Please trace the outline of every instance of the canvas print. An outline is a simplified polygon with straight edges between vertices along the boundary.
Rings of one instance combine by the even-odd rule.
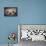
[[[4,7],[4,16],[17,16],[17,7]]]

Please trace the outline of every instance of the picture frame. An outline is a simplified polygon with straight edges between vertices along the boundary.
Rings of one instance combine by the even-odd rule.
[[[4,7],[4,16],[18,16],[18,8],[16,7]]]

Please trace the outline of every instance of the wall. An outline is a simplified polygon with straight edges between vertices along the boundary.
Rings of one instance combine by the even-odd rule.
[[[22,13],[21,20],[21,24],[27,24],[25,23],[30,24],[46,24],[46,0],[31,0],[33,1],[29,0],[25,2],[24,0],[25,4],[23,6],[22,4],[23,7],[22,12],[21,15]],[[26,7],[25,8],[25,6],[26,6]]]
[[[8,42],[7,35],[8,37],[9,32],[18,32],[17,28],[17,24],[46,24],[46,0],[11,0],[5,1],[7,0],[0,0],[0,44],[7,44]],[[8,7],[9,6],[13,7],[11,6],[16,7],[18,7],[18,16],[16,17],[4,17],[4,11],[3,13],[4,7]]]
[[[16,0],[17,1],[13,0],[8,1],[10,0],[6,1],[7,0],[1,0],[0,3],[0,44],[7,44],[9,42],[8,39],[8,34],[11,32],[16,32],[17,35],[18,30],[17,29],[17,25],[19,22],[20,11],[20,7],[19,6],[21,2],[19,2]],[[4,14],[3,10],[4,12],[4,7],[18,7],[19,10],[17,11],[19,12],[17,17],[5,17]],[[15,42],[19,42],[17,40],[17,38]]]

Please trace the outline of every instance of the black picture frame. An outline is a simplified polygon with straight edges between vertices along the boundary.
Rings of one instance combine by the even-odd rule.
[[[18,16],[18,8],[16,7],[4,7],[4,16]]]

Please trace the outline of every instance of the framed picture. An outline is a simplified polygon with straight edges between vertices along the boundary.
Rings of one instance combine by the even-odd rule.
[[[17,13],[17,7],[4,7],[4,16],[18,16]]]
[[[44,24],[39,25],[41,24],[21,24],[19,25],[18,26],[18,33],[19,33],[21,34],[17,37],[21,40],[18,41],[24,40],[28,40],[35,41],[46,41],[46,25]],[[19,38],[19,36],[20,36],[20,37]]]

